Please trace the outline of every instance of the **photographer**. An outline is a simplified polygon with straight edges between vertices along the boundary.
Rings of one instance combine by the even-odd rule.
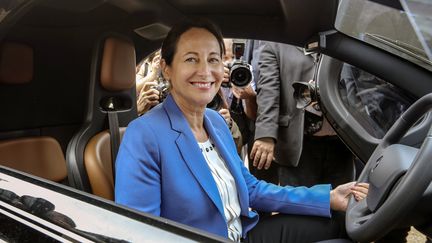
[[[139,117],[156,105],[160,103],[166,95],[168,91],[168,87],[166,81],[165,82],[161,76],[160,63],[160,49],[150,54],[150,55],[139,68],[136,77],[137,112],[138,112]],[[146,63],[150,63],[150,70],[145,70]]]
[[[223,39],[226,47],[226,54],[224,58],[224,77],[222,89],[227,100],[229,106],[233,106],[233,99],[237,106],[241,106],[242,109],[237,111],[235,109],[239,107],[230,108],[234,111],[244,113],[250,120],[254,120],[256,117],[256,99],[255,84],[252,67],[243,59],[245,54],[246,42],[237,40],[233,43],[233,39]],[[232,49],[234,45],[235,50]]]
[[[224,39],[224,43],[226,48],[226,54],[224,58],[224,77],[223,84],[221,88],[227,100],[228,106],[231,113],[232,117],[239,127],[243,140],[243,145],[247,145],[253,137],[253,122],[256,116],[256,102],[255,83],[253,79],[252,68],[246,61],[245,55],[246,41],[242,40]]]
[[[160,75],[160,50],[157,50],[149,55],[142,63],[138,68],[136,75],[136,91],[137,97],[138,97],[143,88],[144,84],[150,81],[156,81]]]

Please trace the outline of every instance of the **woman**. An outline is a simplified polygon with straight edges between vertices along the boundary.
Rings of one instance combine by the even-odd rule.
[[[296,240],[297,234],[284,234],[292,230],[301,233],[300,240],[335,238],[338,233],[329,234],[327,228],[333,225],[327,218],[290,216],[286,214],[308,215],[330,217],[331,209],[342,210],[346,207],[348,194],[354,193],[360,198],[364,197],[367,189],[354,183],[343,185],[332,191],[329,185],[320,185],[310,188],[281,187],[258,180],[250,174],[237,154],[235,145],[226,122],[220,114],[205,107],[218,91],[224,76],[223,62],[224,46],[220,31],[210,23],[202,20],[193,22],[185,22],[173,28],[163,43],[161,64],[163,75],[170,83],[171,89],[170,94],[161,105],[157,106],[141,117],[130,123],[123,138],[116,162],[116,177],[115,198],[116,202],[154,215],[163,217],[211,232],[236,241],[244,240],[251,242],[257,240],[269,241]],[[258,215],[253,211],[249,211],[250,207],[263,211],[284,213],[272,217],[258,224]],[[309,225],[302,230],[294,228],[299,226],[298,217]],[[286,232],[277,234],[267,234],[268,227]],[[325,233],[306,232],[305,228],[320,230]],[[316,236],[320,238],[306,238]]]

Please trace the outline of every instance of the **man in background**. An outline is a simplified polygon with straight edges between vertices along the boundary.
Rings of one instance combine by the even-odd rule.
[[[335,134],[331,127],[323,117],[318,107],[314,106],[307,107],[311,112],[296,108],[296,101],[293,96],[294,92],[292,85],[294,81],[308,81],[314,78],[314,58],[310,55],[304,55],[302,48],[279,43],[266,42],[263,47],[259,61],[260,76],[257,82],[257,102],[258,108],[255,126],[255,140],[251,153],[253,164],[258,169],[269,169],[273,167],[278,167],[278,177],[280,185],[298,186],[302,185],[309,186],[321,183],[331,183],[333,187],[352,180],[354,175],[354,168],[352,154]]]

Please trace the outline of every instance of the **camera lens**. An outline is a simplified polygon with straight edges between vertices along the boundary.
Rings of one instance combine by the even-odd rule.
[[[231,70],[231,74],[230,75],[231,81],[235,86],[239,87],[243,87],[247,86],[250,82],[252,78],[252,74],[250,69],[246,66],[240,65],[234,65]]]
[[[299,95],[299,99],[302,104],[305,104],[302,106],[306,106],[311,103],[312,99],[311,98],[311,93],[309,87],[305,86],[303,86],[300,88]]]
[[[296,107],[300,109],[302,109],[309,105],[310,103],[316,99],[315,89],[314,86],[306,82],[293,82],[294,93],[294,97],[296,101]]]

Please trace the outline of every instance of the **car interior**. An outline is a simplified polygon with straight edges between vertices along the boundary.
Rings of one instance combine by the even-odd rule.
[[[404,169],[392,171],[398,175],[394,176],[388,170],[380,172],[382,177],[393,177],[385,192],[377,189],[379,202],[367,201],[377,207],[365,213],[365,205],[350,204],[356,217],[350,218],[348,233],[356,241],[371,241],[398,226],[413,225],[426,236],[432,237],[432,228],[430,202],[432,198],[431,173],[420,174],[420,171],[432,171],[426,165],[431,155],[430,144],[432,118],[429,112],[431,107],[432,77],[431,70],[415,64],[386,51],[335,30],[335,23],[339,1],[292,0],[288,1],[268,0],[220,0],[216,1],[186,0],[10,0],[0,4],[0,89],[1,118],[0,123],[0,165],[42,178],[113,201],[115,180],[112,159],[116,154],[114,143],[119,143],[129,122],[138,117],[136,103],[135,76],[137,63],[161,46],[162,41],[172,26],[182,19],[190,17],[205,17],[215,22],[221,29],[225,37],[273,41],[304,47],[316,42],[320,47],[313,49],[322,54],[319,73],[320,95],[324,113],[339,136],[357,157],[366,165],[359,179],[368,181],[370,171],[377,167],[382,153],[388,154],[395,148],[396,159]],[[347,100],[338,82],[345,63],[366,71],[401,89],[418,108],[404,117],[406,125],[395,126],[382,139],[369,134],[346,106]],[[422,185],[408,184],[416,188],[416,195],[410,195],[410,186],[399,189],[398,185],[420,177]],[[401,5],[389,0],[375,0],[389,8],[402,9]],[[386,204],[380,195],[388,196],[393,204],[381,213],[380,206]],[[392,211],[397,211],[398,220],[385,220]],[[406,206],[396,202],[405,197],[402,193],[408,193]],[[405,159],[419,165],[414,172]],[[390,196],[395,192],[397,199]]]
[[[213,21],[219,24],[226,36],[245,37],[259,39],[271,39],[275,41],[285,41],[302,46],[313,34],[331,28],[337,1],[316,4],[311,1],[300,4],[292,2],[282,8],[277,0],[264,3],[257,1],[252,4],[245,1],[234,2],[224,1],[203,5],[198,1],[186,3],[179,1],[162,1],[157,3],[130,1],[69,1],[59,4],[55,1],[31,1],[22,9],[23,15],[16,18],[16,24],[6,25],[2,40],[1,79],[0,99],[5,105],[4,116],[9,118],[1,120],[0,136],[1,140],[43,136],[51,137],[58,141],[66,158],[68,170],[68,181],[71,186],[87,192],[92,192],[84,163],[86,146],[91,137],[109,128],[107,114],[110,109],[117,111],[119,126],[124,127],[136,116],[136,101],[134,90],[136,60],[141,60],[160,46],[163,38],[177,20],[188,16],[207,17],[214,15]],[[288,31],[277,31],[282,26],[296,33],[291,36]],[[301,11],[312,11],[312,17],[302,16]],[[15,50],[9,50],[11,46],[25,46]],[[218,9],[229,9],[226,13],[220,14]],[[29,56],[23,60],[19,56],[24,57],[23,52]],[[292,10],[294,6],[296,11],[288,13],[283,12]],[[114,108],[107,107],[111,104],[115,104]],[[256,27],[262,31],[256,32]]]

